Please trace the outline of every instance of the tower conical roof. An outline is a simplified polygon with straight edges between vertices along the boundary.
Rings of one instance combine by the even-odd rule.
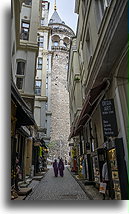
[[[56,10],[55,10],[49,22],[49,24],[57,23],[64,24],[65,24],[65,22],[61,20],[60,16],[59,15]]]

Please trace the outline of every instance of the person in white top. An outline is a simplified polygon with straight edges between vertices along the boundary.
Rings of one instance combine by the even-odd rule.
[[[103,165],[102,172],[102,181],[107,184],[106,187],[106,191],[104,195],[103,193],[103,200],[105,200],[105,196],[108,195],[109,197],[109,192],[110,184],[109,180],[108,169],[107,163],[106,161]]]

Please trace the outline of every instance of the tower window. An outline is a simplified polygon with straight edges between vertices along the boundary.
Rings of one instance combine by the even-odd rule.
[[[54,41],[54,46],[58,46],[59,44],[59,42],[58,41]]]
[[[58,59],[58,55],[56,53],[55,58],[56,59]]]
[[[64,42],[64,46],[67,47],[67,43]]]

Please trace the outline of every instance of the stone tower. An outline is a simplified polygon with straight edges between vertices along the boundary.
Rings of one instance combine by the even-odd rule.
[[[51,132],[50,137],[51,135],[50,157],[53,158],[58,158],[59,156],[63,158],[68,160],[69,152],[68,139],[70,131],[70,125],[69,104],[69,97],[67,87],[67,78],[68,62],[70,43],[71,37],[75,36],[74,35],[74,32],[62,21],[58,14],[56,10],[56,4],[54,7],[54,12],[49,22],[49,26],[51,27],[52,31],[52,46],[51,48],[53,52],[52,66],[51,83],[51,110],[52,114],[51,119]]]

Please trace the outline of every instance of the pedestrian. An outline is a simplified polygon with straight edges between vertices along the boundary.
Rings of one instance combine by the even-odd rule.
[[[106,183],[106,190],[104,194],[103,192],[103,200],[105,200],[105,196],[108,195],[109,196],[110,183],[109,179],[108,170],[107,162],[105,161],[104,165],[103,163],[102,172],[102,179],[103,183]]]
[[[61,177],[65,176],[64,175],[64,164],[62,158],[61,158],[59,162],[58,167],[60,174]]]
[[[16,166],[16,170],[14,171],[16,171],[15,180],[15,190],[18,191],[19,191],[18,183],[19,179],[20,168],[19,161],[19,155],[17,151],[16,156],[16,163],[15,161]]]
[[[82,174],[85,179],[86,176],[85,163],[85,161],[84,157],[83,155],[82,164]]]
[[[53,164],[53,166],[55,177],[58,177],[58,164],[56,158]]]

